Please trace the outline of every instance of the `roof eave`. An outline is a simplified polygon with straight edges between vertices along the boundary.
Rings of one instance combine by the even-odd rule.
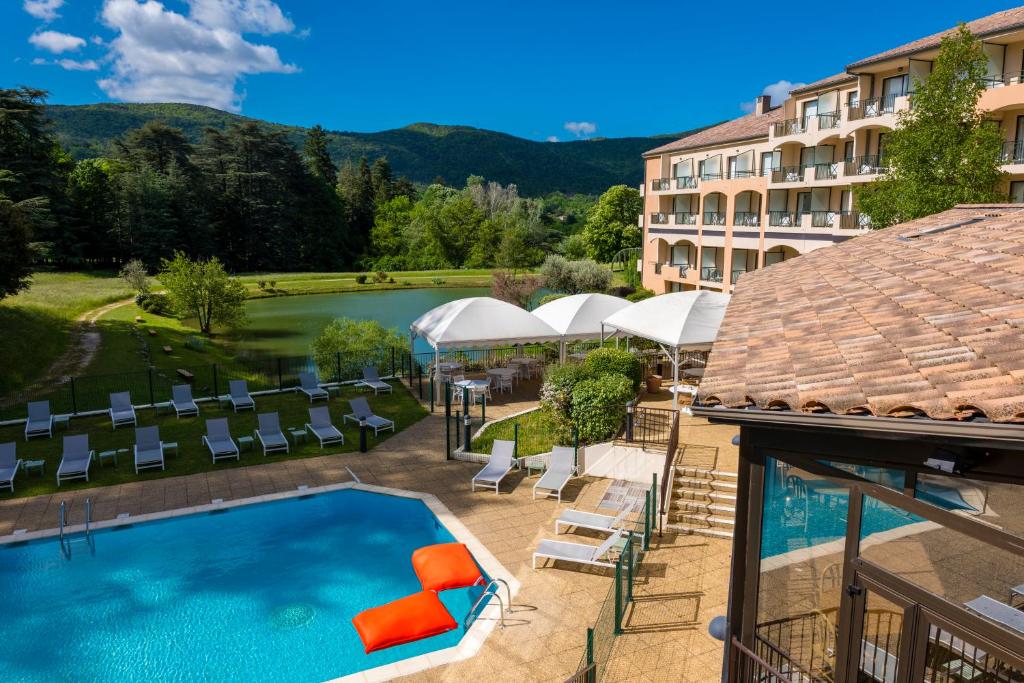
[[[931,46],[913,49],[882,57],[877,58],[873,57],[850,64],[845,67],[849,73],[852,69],[869,66],[890,60],[908,57],[928,51],[937,49],[940,45],[931,45]],[[996,36],[1002,34],[1024,29],[1024,22],[1020,22],[1010,26],[983,32],[971,33],[977,38],[983,38]]]
[[[642,157],[646,159],[666,154],[671,154],[679,152],[692,152],[715,148],[732,144],[747,142],[769,137],[767,130],[764,134],[733,139],[726,140],[706,145],[700,145],[695,147],[674,149],[666,150],[658,152],[653,150],[643,153]]]

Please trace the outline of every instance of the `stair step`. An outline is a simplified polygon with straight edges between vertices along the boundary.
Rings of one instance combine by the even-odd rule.
[[[735,507],[730,505],[726,505],[719,503],[713,503],[709,501],[684,500],[675,501],[672,506],[672,509],[684,512],[689,512],[711,514],[718,516],[726,517],[730,516],[735,517]]]
[[[675,469],[677,476],[689,477],[703,479],[722,479],[732,481],[738,480],[738,473],[729,471],[703,468],[684,465],[676,465]]]
[[[735,504],[737,497],[735,493],[705,488],[694,488],[678,487],[673,490],[673,497],[677,499],[692,500],[709,500],[726,503]]]
[[[667,523],[666,528],[682,534],[695,535],[725,539],[732,539],[733,535],[732,531],[716,528],[710,528],[692,527],[686,524],[674,523]]]
[[[672,521],[684,523],[691,526],[698,527],[702,525],[706,527],[722,527],[732,529],[735,525],[735,518],[733,517],[687,512],[671,513]]]
[[[711,479],[706,479],[698,477],[684,476],[676,476],[673,481],[675,485],[681,488],[694,488],[715,489],[727,491],[736,491],[738,487],[736,482]]]

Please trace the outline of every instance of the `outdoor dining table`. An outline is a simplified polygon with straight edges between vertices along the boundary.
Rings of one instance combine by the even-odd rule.
[[[488,375],[504,378],[515,379],[517,375],[517,369],[510,367],[506,367],[504,368],[491,368],[486,371]]]
[[[705,373],[705,368],[688,368],[683,370],[684,376],[696,378],[702,378]]]
[[[697,393],[697,387],[692,385],[684,384],[678,384],[669,388],[670,393],[683,396],[695,396]]]

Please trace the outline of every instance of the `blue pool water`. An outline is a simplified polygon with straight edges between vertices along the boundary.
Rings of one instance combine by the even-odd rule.
[[[421,590],[409,560],[416,547],[455,540],[421,501],[354,490],[343,490],[304,498],[238,507],[222,513],[192,515],[92,534],[94,553],[84,541],[72,544],[70,561],[63,556],[57,539],[0,547],[0,678],[6,682],[322,681],[457,644],[463,634],[461,624],[481,588],[444,591],[439,596],[461,627],[457,631],[367,655],[350,620],[360,611]]]

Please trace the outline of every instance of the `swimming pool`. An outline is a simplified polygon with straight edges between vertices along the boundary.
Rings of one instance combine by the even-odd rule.
[[[94,531],[89,542],[73,542],[68,560],[56,538],[0,546],[0,667],[4,680],[31,683],[46,681],[322,681],[456,645],[465,633],[461,624],[482,588],[442,591],[440,598],[461,627],[453,632],[366,655],[350,619],[360,611],[422,590],[409,562],[413,549],[456,539],[422,500],[349,489]]]

